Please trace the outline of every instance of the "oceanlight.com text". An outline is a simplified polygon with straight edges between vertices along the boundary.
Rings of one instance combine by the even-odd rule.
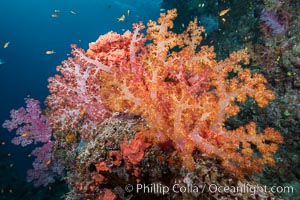
[[[164,195],[172,193],[205,193],[203,192],[212,193],[228,193],[235,194],[239,193],[241,194],[245,193],[253,195],[260,193],[275,193],[273,194],[280,193],[293,193],[294,191],[293,186],[276,186],[268,187],[265,185],[259,185],[243,184],[236,186],[223,186],[215,184],[211,184],[195,185],[189,184],[185,185],[179,184],[175,184],[170,186],[164,185],[160,183],[154,183],[150,184],[139,184],[133,185],[129,184],[125,186],[125,190],[130,193],[133,192],[137,193],[154,194],[160,194]]]

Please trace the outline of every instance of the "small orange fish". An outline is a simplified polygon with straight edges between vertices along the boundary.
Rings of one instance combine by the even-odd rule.
[[[221,11],[220,10],[219,16],[223,16],[229,12],[230,10],[230,8],[226,9],[225,9]]]
[[[57,13],[61,11],[59,9],[55,9],[54,12]]]
[[[51,160],[48,160],[45,164],[45,166],[49,166],[51,164]]]
[[[122,17],[117,18],[118,22],[123,21],[124,21],[126,17],[125,16],[125,15],[120,16]]]
[[[25,137],[29,135],[26,133],[21,134],[22,137]]]
[[[86,112],[86,108],[84,106],[80,111],[80,116],[82,117]]]
[[[10,42],[6,42],[3,47],[3,48],[7,48],[9,46]]]
[[[45,54],[50,55],[56,53],[54,50],[47,50],[45,53]]]
[[[51,17],[56,18],[58,17],[58,14],[51,14]]]

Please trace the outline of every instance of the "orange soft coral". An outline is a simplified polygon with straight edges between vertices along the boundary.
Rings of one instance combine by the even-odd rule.
[[[104,102],[112,111],[125,112],[141,116],[147,121],[147,128],[141,131],[142,136],[154,144],[160,144],[171,141],[182,160],[184,167],[193,171],[194,165],[192,154],[195,149],[212,156],[216,156],[222,160],[223,166],[237,175],[242,177],[245,172],[259,172],[265,164],[273,165],[274,161],[272,157],[277,148],[277,144],[281,144],[283,140],[279,132],[269,128],[257,135],[256,124],[252,122],[235,130],[228,130],[224,127],[224,123],[228,118],[236,115],[240,111],[239,104],[245,102],[248,97],[253,98],[260,107],[265,107],[270,100],[274,99],[274,94],[265,88],[266,80],[262,75],[252,74],[250,70],[242,67],[240,63],[249,64],[249,57],[245,50],[234,52],[227,58],[220,61],[216,61],[213,47],[203,46],[199,48],[202,39],[203,27],[198,26],[197,21],[191,22],[183,33],[177,34],[169,30],[173,27],[173,20],[177,15],[176,10],[171,10],[166,14],[162,14],[157,22],[149,21],[146,37],[139,32],[144,27],[140,24],[135,24],[133,33],[127,33],[121,36],[110,33],[113,50],[106,46],[96,45],[108,38],[101,37],[95,43],[91,44],[88,55],[103,63],[109,70],[99,74],[101,85],[100,94]],[[139,163],[144,155],[144,151],[148,146],[140,138],[136,138],[129,143],[125,140],[121,147],[122,155],[134,166]],[[118,55],[119,62],[115,63],[116,59],[103,57],[103,51],[113,55]],[[114,50],[122,44],[125,51],[119,52]],[[254,156],[254,151],[260,151],[261,157]],[[151,42],[144,46],[145,38]],[[228,73],[235,74],[229,78]]]

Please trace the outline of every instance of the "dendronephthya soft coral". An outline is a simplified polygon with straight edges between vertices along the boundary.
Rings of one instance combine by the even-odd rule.
[[[135,24],[133,33],[127,31],[122,35],[112,32],[100,37],[96,42],[91,43],[86,55],[76,47],[73,52],[76,59],[85,65],[93,65],[102,71],[98,74],[101,87],[99,93],[104,104],[112,111],[125,112],[141,116],[146,120],[147,126],[141,132],[145,140],[154,144],[162,144],[170,141],[183,161],[183,165],[189,170],[194,169],[193,151],[197,150],[212,156],[216,156],[222,160],[222,165],[241,178],[244,173],[260,172],[265,164],[274,165],[273,155],[277,149],[277,144],[281,144],[283,140],[280,133],[271,128],[267,128],[261,133],[257,133],[255,123],[251,122],[234,130],[227,130],[224,125],[227,119],[238,114],[240,110],[239,104],[245,102],[248,97],[253,98],[257,103],[259,107],[265,107],[270,100],[274,99],[274,94],[265,87],[266,80],[261,74],[253,74],[240,63],[249,64],[249,57],[244,49],[230,54],[228,58],[220,61],[216,61],[213,47],[199,46],[202,40],[203,27],[198,26],[197,21],[192,21],[184,32],[179,34],[169,31],[173,26],[173,20],[177,15],[176,10],[171,10],[166,14],[161,14],[158,23],[150,20],[145,37],[140,31],[145,27],[141,24]],[[147,39],[150,43],[144,43]]]

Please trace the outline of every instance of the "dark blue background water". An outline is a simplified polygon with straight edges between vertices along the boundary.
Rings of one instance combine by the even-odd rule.
[[[70,52],[70,44],[75,43],[80,47],[87,49],[88,43],[96,40],[98,36],[112,30],[117,32],[122,33],[122,29],[131,29],[132,22],[144,21],[145,23],[150,19],[157,19],[160,9],[159,4],[161,0],[62,0],[0,0],[0,57],[5,63],[0,65],[0,125],[4,120],[9,118],[9,111],[14,108],[16,109],[24,105],[24,98],[28,96],[43,102],[48,93],[47,84],[48,77],[53,76],[56,72],[55,68],[63,60],[67,58],[66,54]],[[0,142],[6,142],[0,146],[0,152],[11,153],[10,160],[5,161],[9,164],[14,164],[18,172],[25,176],[26,169],[31,167],[32,158],[26,157],[30,152],[30,147],[23,148],[10,144],[10,140],[14,136],[14,132],[9,133],[1,127],[0,134]],[[124,14],[127,15],[127,10],[130,10],[130,14],[123,23],[116,20]],[[59,9],[58,18],[51,17],[55,9]],[[48,50],[53,50],[57,53],[50,55],[44,54]],[[8,48],[3,48],[3,44],[10,42]],[[78,13],[73,15],[71,11]]]

